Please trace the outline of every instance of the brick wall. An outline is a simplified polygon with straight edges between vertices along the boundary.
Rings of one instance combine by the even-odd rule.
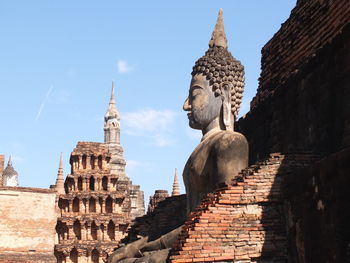
[[[298,152],[310,152],[327,155],[350,146],[350,92],[349,88],[350,82],[350,24],[348,23],[332,40],[327,43],[310,58],[282,83],[277,85],[272,93],[265,97],[242,118],[238,121],[236,128],[246,136],[250,146],[250,158],[251,164],[271,152],[281,152],[285,153]],[[258,90],[258,96],[263,96],[263,92]]]
[[[350,172],[350,149],[346,149],[331,155],[321,160],[310,167],[305,169],[300,169],[293,173],[288,179],[284,192],[286,195],[285,204],[288,221],[287,229],[289,234],[288,237],[290,247],[289,254],[292,262],[349,262],[350,256],[350,210],[348,209],[350,200],[348,187],[350,183],[349,170]]]
[[[175,196],[169,197],[164,200],[159,202],[152,212],[150,212],[145,215],[141,217],[136,218],[131,227],[128,231],[128,236],[123,242],[128,242],[136,240],[138,235],[145,236],[149,236],[151,240],[157,239],[162,235],[167,233],[183,224],[186,218],[186,195]]]
[[[297,6],[292,10],[291,15],[287,21],[282,24],[281,28],[267,44],[263,47],[261,63],[262,70],[260,78],[260,82],[257,95],[252,102],[252,107],[257,106],[259,102],[271,95],[278,85],[282,83],[303,64],[310,58],[315,55],[316,51],[332,40],[335,36],[339,34],[346,24],[350,23],[350,2],[347,0],[310,0],[308,1],[298,1]]]
[[[4,165],[5,157],[4,155],[0,155],[0,186],[2,186],[3,182],[2,177],[2,173],[4,169]]]
[[[39,258],[43,259],[43,262],[56,262],[53,253],[55,241],[55,228],[57,217],[55,205],[56,195],[54,191],[45,189],[17,187],[0,187],[0,262],[10,262],[11,258],[17,258],[17,262],[40,262]]]
[[[207,198],[202,200],[201,204],[187,219],[179,239],[170,254],[171,263],[200,262],[268,262],[272,263],[289,262],[299,262],[291,260],[289,245],[290,238],[285,219],[285,180],[298,169],[304,169],[317,160],[317,156],[306,154],[284,156],[274,152],[268,159],[259,162],[243,170],[238,178],[234,180],[232,184],[217,190],[213,193],[208,194]]]
[[[282,177],[278,171],[284,156],[275,154],[265,161],[257,164],[246,169],[241,173],[241,177],[231,185],[218,190],[208,195],[197,209],[191,213],[186,222],[180,237],[171,253],[170,259],[172,263],[196,262],[244,262],[261,262],[258,260],[266,260],[266,262],[285,262],[287,248],[282,205],[281,189]]]
[[[349,262],[350,255],[349,242],[350,216],[348,209],[349,200],[347,186],[349,185],[350,133],[350,1],[340,0],[299,0],[289,19],[265,46],[262,51],[262,71],[258,91],[251,104],[251,110],[239,120],[236,126],[248,139],[250,150],[250,163],[253,163],[272,152],[282,152],[287,159],[294,153],[320,157],[310,160],[310,168],[300,167],[290,172],[286,178],[284,204],[287,226],[288,258],[289,262]],[[302,164],[299,159],[293,161],[295,165]],[[284,160],[280,166],[286,165]]]

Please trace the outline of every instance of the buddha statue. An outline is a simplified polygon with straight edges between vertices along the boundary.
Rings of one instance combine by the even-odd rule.
[[[223,184],[228,184],[243,169],[247,167],[248,163],[248,143],[243,135],[234,131],[234,122],[237,116],[242,96],[244,84],[244,69],[240,62],[233,57],[227,48],[227,43],[223,23],[222,10],[220,10],[217,23],[209,43],[209,48],[205,55],[198,60],[193,68],[191,81],[188,98],[184,102],[183,109],[188,112],[189,126],[192,128],[201,130],[203,135],[201,142],[192,153],[185,166],[183,175],[187,196],[187,208],[188,212],[193,211],[197,207],[204,196],[213,191]]]
[[[183,175],[187,198],[187,213],[194,211],[204,197],[209,193],[226,184],[230,184],[242,169],[246,168],[248,164],[248,143],[243,135],[234,131],[234,123],[237,116],[242,96],[244,84],[244,69],[240,62],[233,57],[227,48],[227,40],[224,30],[222,9],[220,10],[215,28],[209,43],[209,48],[205,55],[198,60],[193,68],[188,98],[184,102],[183,109],[188,112],[189,126],[202,131],[203,136],[200,143],[195,149],[189,158],[184,168]],[[169,250],[177,239],[182,227],[179,227],[155,240],[149,242],[148,237],[143,237],[138,240],[116,250],[109,259],[110,263],[125,262],[166,262]]]

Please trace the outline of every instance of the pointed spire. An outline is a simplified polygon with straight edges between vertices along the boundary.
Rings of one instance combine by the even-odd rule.
[[[227,48],[227,40],[226,35],[224,30],[223,11],[224,10],[220,9],[218,15],[216,24],[213,33],[212,31],[212,36],[210,41],[209,42],[209,47],[214,47],[214,46],[218,47],[222,47]]]
[[[3,185],[6,186],[10,186],[17,187],[18,185],[18,174],[17,172],[12,165],[12,159],[10,155],[8,162],[8,163],[2,174]]]
[[[119,114],[119,113],[116,107],[115,96],[115,85],[113,80],[112,82],[112,86],[111,95],[108,108],[106,113],[105,116],[105,120],[107,120],[111,118],[116,118],[118,120],[120,119]]]
[[[175,172],[173,185],[172,196],[175,196],[180,195],[180,189],[178,179],[178,173],[177,168],[175,168]]]
[[[115,106],[115,93],[114,95],[115,86],[114,79],[112,82],[112,89],[111,93],[110,104],[114,104]]]
[[[55,188],[58,194],[63,194],[65,193],[64,186],[64,177],[63,164],[63,160],[62,153],[61,151],[60,157],[59,166],[57,175],[56,184]]]
[[[12,159],[10,154],[7,166],[12,166]]]

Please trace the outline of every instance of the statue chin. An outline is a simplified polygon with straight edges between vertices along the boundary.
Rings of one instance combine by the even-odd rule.
[[[202,130],[202,129],[201,125],[200,125],[192,120],[189,120],[189,125],[192,129],[201,130]]]

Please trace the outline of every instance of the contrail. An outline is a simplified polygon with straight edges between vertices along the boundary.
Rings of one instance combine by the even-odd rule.
[[[41,104],[35,119],[36,122],[39,119],[43,109],[44,109],[44,107],[49,97],[49,96],[53,89],[53,85],[51,85],[51,86],[47,92],[45,97]]]

